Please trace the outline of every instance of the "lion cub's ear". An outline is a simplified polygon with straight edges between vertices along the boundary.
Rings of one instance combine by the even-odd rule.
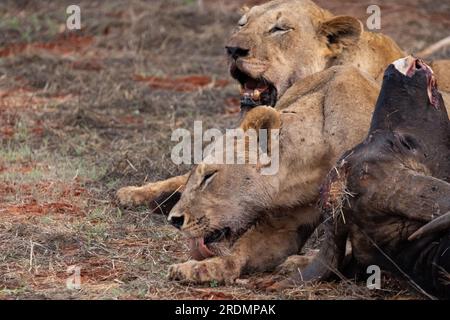
[[[281,125],[280,113],[275,109],[271,107],[265,106],[259,106],[254,108],[247,112],[240,125],[240,128],[246,131],[249,129],[254,129],[257,131],[260,129],[280,129]]]
[[[333,51],[340,51],[344,47],[353,45],[357,43],[363,31],[363,25],[361,21],[353,17],[347,16],[338,16],[322,23],[319,29],[319,33],[327,37],[328,45]]]

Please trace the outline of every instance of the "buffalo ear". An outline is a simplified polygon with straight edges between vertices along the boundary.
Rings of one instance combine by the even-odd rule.
[[[328,46],[333,50],[340,50],[344,47],[353,45],[357,43],[363,31],[363,25],[361,21],[353,17],[349,16],[338,16],[333,18],[322,23],[319,29],[319,33],[323,35],[327,38]]]
[[[246,131],[249,129],[253,129],[257,131],[260,129],[280,129],[281,125],[280,113],[275,109],[271,107],[265,106],[259,106],[254,108],[247,112],[240,124],[240,128]]]

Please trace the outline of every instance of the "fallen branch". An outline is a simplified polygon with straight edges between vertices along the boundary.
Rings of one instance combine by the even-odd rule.
[[[425,58],[431,55],[437,51],[449,45],[450,45],[450,36],[447,37],[441,40],[426,48],[415,54],[418,57]]]

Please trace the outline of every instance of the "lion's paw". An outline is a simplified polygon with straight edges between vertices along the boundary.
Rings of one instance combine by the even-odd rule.
[[[118,190],[117,193],[117,197],[121,205],[126,205],[133,206],[145,204],[151,197],[151,195],[149,195],[148,188],[137,187],[133,186],[127,186],[129,187],[124,187]]]
[[[256,289],[263,290],[269,292],[278,292],[294,287],[296,284],[290,279],[286,279],[285,277],[279,276],[270,276],[258,280],[254,282],[253,287]]]
[[[265,290],[271,286],[277,281],[275,276],[268,276],[266,277],[260,278],[252,282],[252,286],[254,289]]]
[[[276,273],[282,275],[287,275],[291,274],[295,272],[299,272],[299,270],[303,270],[305,268],[310,264],[314,257],[313,255],[293,255],[288,257],[285,261],[276,268]]]
[[[266,291],[269,292],[278,292],[283,291],[283,290],[292,288],[296,286],[301,286],[301,284],[295,283],[292,281],[288,279],[286,279],[284,280],[275,282],[266,288]]]
[[[171,265],[169,268],[169,272],[168,276],[170,280],[174,280],[183,282],[202,283],[208,283],[214,281],[221,283],[232,283],[240,275],[229,270],[225,270],[224,263],[209,260],[201,261],[190,260],[184,263]]]

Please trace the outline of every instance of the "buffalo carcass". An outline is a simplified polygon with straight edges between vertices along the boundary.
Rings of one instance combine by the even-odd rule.
[[[431,69],[421,60],[410,56],[396,61],[386,69],[380,94],[376,106],[367,138],[360,144],[345,153],[331,171],[322,187],[320,205],[324,213],[326,236],[318,255],[311,264],[291,281],[326,280],[337,270],[342,270],[347,240],[351,243],[353,260],[360,266],[377,265],[381,268],[406,277],[418,290],[442,297],[450,297],[450,121]]]

